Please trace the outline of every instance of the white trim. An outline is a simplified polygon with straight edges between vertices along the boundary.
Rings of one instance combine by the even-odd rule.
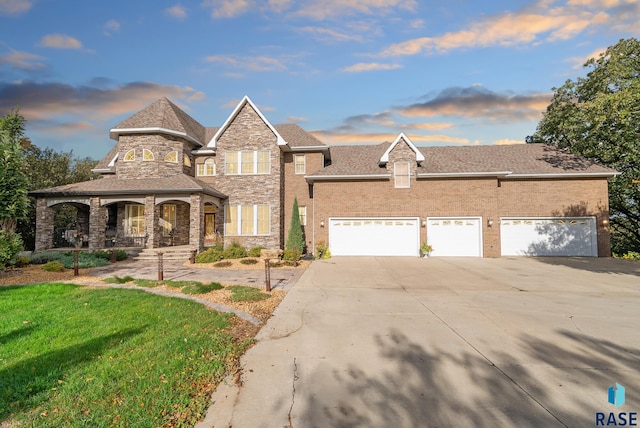
[[[385,152],[379,160],[379,164],[384,164],[389,162],[389,154],[398,143],[403,139],[406,143],[416,155],[416,162],[421,162],[425,160],[424,156],[411,141],[402,131],[394,141]]]
[[[317,151],[329,151],[329,147],[325,146],[303,146],[293,147],[289,146],[291,152],[298,152]]]
[[[218,130],[206,146],[209,148],[215,149],[217,145],[217,141],[233,121],[237,115],[246,104],[249,104],[273,133],[277,138],[277,144],[280,146],[287,144],[283,137],[278,132],[275,128],[266,118],[254,103],[245,95],[244,97],[224,123]]]
[[[595,173],[553,173],[531,174],[510,174],[507,178],[580,178],[601,177],[612,178],[621,174],[618,172],[607,173],[603,172],[597,172]]]
[[[215,150],[211,149],[193,149],[192,151],[191,149],[191,154],[196,155],[213,155],[217,152]]]
[[[223,206],[224,232],[225,236],[234,237],[261,236],[271,236],[272,232],[271,227],[271,220],[272,212],[271,205],[262,203],[263,204],[226,204]],[[242,207],[253,207],[253,233],[249,234],[242,234]],[[268,207],[269,218],[268,219],[268,227],[269,229],[267,233],[258,233],[258,210],[259,206],[264,206]],[[226,228],[227,223],[226,218],[227,212],[226,207],[236,206],[237,234],[228,234]]]
[[[509,171],[498,171],[494,172],[476,172],[444,173],[417,173],[417,178],[437,178],[460,177],[484,177],[489,176],[504,177],[513,174]]]
[[[356,180],[379,179],[390,179],[392,174],[370,174],[368,175],[338,175],[308,176],[304,176],[305,179],[309,181],[328,180]]]
[[[146,128],[114,128],[110,130],[110,134],[114,134],[117,135],[126,133],[127,134],[134,134],[157,133],[163,133],[175,136],[181,137],[200,146],[203,146],[203,143],[197,140],[186,133],[173,130],[165,128],[157,127],[148,127]]]
[[[83,204],[89,206],[90,206],[90,198],[67,197],[58,197],[56,198],[46,199],[47,207],[51,207],[58,204],[75,203]]]
[[[119,153],[116,153],[112,160],[109,162],[108,167],[114,167],[117,159],[118,159],[119,155]]]

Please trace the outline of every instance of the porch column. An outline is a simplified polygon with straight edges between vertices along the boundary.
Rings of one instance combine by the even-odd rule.
[[[53,248],[54,218],[54,210],[47,206],[47,199],[43,198],[37,198],[36,203],[36,226],[35,247],[35,251],[44,251]]]
[[[199,251],[204,248],[204,202],[201,194],[191,194],[190,213],[189,243],[191,247],[195,248]]]
[[[147,240],[146,243],[146,248],[155,248],[159,246],[158,243],[159,234],[156,231],[156,224],[158,220],[156,214],[155,195],[148,195],[145,199],[145,231]]]
[[[99,197],[91,197],[90,200],[89,223],[89,240],[88,244],[90,249],[92,250],[104,248],[106,237],[107,207],[101,206]]]

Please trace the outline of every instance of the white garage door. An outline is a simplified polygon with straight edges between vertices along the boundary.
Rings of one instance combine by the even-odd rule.
[[[482,257],[482,241],[481,218],[477,217],[431,217],[427,219],[427,241],[433,248],[432,256],[465,256]]]
[[[570,218],[565,217],[561,218],[502,218],[500,223],[501,241],[501,253],[505,256],[521,255],[530,256],[597,256],[597,245],[596,222],[594,217],[588,217]]]
[[[329,218],[329,245],[332,256],[419,256],[419,218]]]

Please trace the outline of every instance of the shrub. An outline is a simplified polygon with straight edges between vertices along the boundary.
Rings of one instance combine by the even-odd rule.
[[[24,267],[30,264],[30,258],[27,256],[23,256],[17,255],[19,256],[16,256],[14,265],[17,267]]]
[[[275,268],[282,267],[283,265],[284,264],[280,261],[270,261],[269,263],[270,267]]]
[[[231,262],[227,261],[222,261],[217,263],[216,262],[213,266],[218,268],[222,268],[231,266],[232,264]]]
[[[111,257],[111,250],[96,250],[90,253],[93,257],[100,258],[105,260],[110,261]],[[117,249],[119,250],[115,250],[116,261],[122,261],[128,258],[127,252],[121,249]]]
[[[234,259],[247,257],[247,250],[238,243],[233,241],[230,246],[225,249],[223,254],[225,259]]]
[[[627,260],[640,260],[640,252],[628,251],[630,252],[628,252],[620,257],[621,258]]]
[[[245,265],[251,265],[259,263],[257,262],[259,261],[254,258],[248,258],[246,259],[239,260],[241,261],[239,262]]]
[[[61,252],[48,251],[44,252],[33,253],[31,256],[31,264],[44,264],[50,261],[59,260],[65,254]]]
[[[65,271],[65,267],[61,262],[57,261],[52,261],[45,263],[42,267],[42,269],[48,272],[61,272]]]
[[[5,231],[0,231],[0,269],[3,269],[8,266],[15,264],[17,255],[23,249],[20,235],[13,233],[9,233]]]
[[[224,258],[223,250],[218,247],[212,247],[196,255],[195,259],[196,263],[211,263],[219,261]]]
[[[316,255],[315,253],[316,258],[321,259],[326,259],[331,257],[330,251],[325,242],[325,241],[320,240],[316,246]]]
[[[161,284],[161,282],[156,280],[142,279],[137,279],[133,280],[135,284],[136,285],[140,287],[148,287],[150,288],[155,287]]]
[[[293,247],[295,248],[284,250],[283,254],[282,259],[287,261],[296,262],[300,260],[300,255],[301,255],[297,248]]]
[[[251,257],[260,257],[261,255],[262,250],[266,248],[262,246],[252,247],[248,252],[248,256]]]
[[[183,287],[182,292],[186,294],[205,294],[211,291],[216,290],[222,289],[223,287],[222,285],[216,282],[214,282],[207,284],[193,284]]]
[[[292,215],[287,239],[285,247],[285,250],[297,250],[298,255],[300,255],[304,252],[305,246],[305,242],[302,227],[300,222],[298,202],[297,203],[297,198],[295,196],[292,211]]]
[[[109,261],[102,258],[94,256],[92,253],[80,252],[78,255],[78,264],[79,268],[91,268],[96,267],[105,266],[109,265]],[[67,252],[57,259],[59,262],[63,263],[66,268],[73,268],[74,261],[72,252]]]

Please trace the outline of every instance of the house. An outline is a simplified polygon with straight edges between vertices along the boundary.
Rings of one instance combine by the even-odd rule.
[[[110,135],[117,143],[94,170],[101,175],[99,179],[30,192],[37,200],[36,251],[54,247],[54,206],[67,203],[79,209],[75,231],[86,236],[89,249],[110,246],[143,246],[151,248],[185,244],[200,250],[222,239],[225,245],[235,241],[246,247],[283,248],[296,197],[309,251],[324,241],[334,255],[379,255],[418,256],[421,242],[430,242],[434,256],[494,257],[508,255],[610,256],[608,217],[608,180],[617,172],[544,144],[500,146],[418,147],[402,132],[394,141],[375,145],[327,146],[295,124],[272,125],[253,102],[246,96],[219,128],[206,128],[164,97],[111,129]]]

